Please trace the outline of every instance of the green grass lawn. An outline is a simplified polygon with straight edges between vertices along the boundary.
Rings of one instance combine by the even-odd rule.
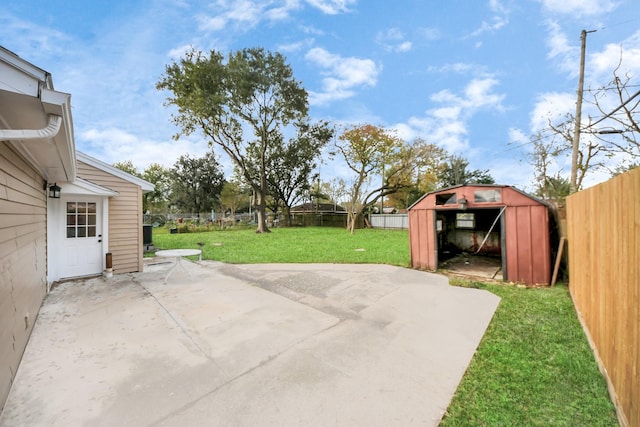
[[[617,419],[604,382],[576,315],[567,287],[526,289],[502,284],[489,284],[453,279],[451,284],[485,289],[501,297],[501,302],[441,424],[445,427],[454,426],[618,426]],[[200,233],[172,234],[154,230],[153,240],[156,247],[164,249],[183,248],[198,248],[197,242],[204,242],[203,258],[232,263],[378,263],[407,267],[410,261],[407,230],[357,230],[353,236],[342,228],[278,228],[267,234],[257,234],[252,230],[231,230]]]
[[[441,424],[442,427],[459,426],[618,426],[614,408],[609,398],[606,386],[576,315],[567,287],[562,285],[551,288],[534,288],[526,289],[503,285],[495,285],[451,279],[454,284],[485,289],[501,297],[501,302]]]
[[[369,229],[359,230],[354,234],[350,234],[344,228],[316,227],[293,228],[274,228],[271,233],[256,234],[254,229],[227,230],[198,233],[167,234],[163,231],[158,232],[154,228],[153,241],[155,246],[160,249],[187,248],[198,248],[198,242],[204,242],[203,259],[215,260],[230,263],[246,264],[251,263],[379,263],[409,267],[408,231],[404,230],[377,230]]]

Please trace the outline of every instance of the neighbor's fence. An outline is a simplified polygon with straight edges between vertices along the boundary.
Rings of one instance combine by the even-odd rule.
[[[577,193],[567,198],[567,231],[569,246],[569,261],[570,291],[577,310],[594,346],[608,381],[609,389],[618,412],[618,418],[623,426],[640,426],[640,169],[637,168],[599,185]]]
[[[408,229],[408,214],[370,214],[369,219],[370,223],[373,228],[396,229]]]
[[[292,213],[292,226],[309,226],[346,227],[347,223],[347,213],[326,213],[320,212],[316,213],[308,212],[303,213]],[[356,228],[364,228],[364,222],[362,216],[359,216],[356,221]]]

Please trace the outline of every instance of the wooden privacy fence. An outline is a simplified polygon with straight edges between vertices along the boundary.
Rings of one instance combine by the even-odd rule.
[[[605,374],[622,425],[640,426],[640,167],[599,185],[577,193],[567,198],[567,233],[569,244],[569,264],[570,290],[575,306],[588,333]]]

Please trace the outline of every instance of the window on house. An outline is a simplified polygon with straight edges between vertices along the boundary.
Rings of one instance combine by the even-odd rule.
[[[66,207],[66,238],[81,238],[96,237],[96,203],[92,202],[67,202]]]
[[[436,205],[455,205],[457,202],[457,198],[455,193],[448,193],[444,194],[440,194],[436,195]]]
[[[456,213],[456,228],[469,229],[475,229],[475,213]]]
[[[488,190],[478,190],[474,192],[474,202],[478,203],[489,202],[501,202],[501,191],[498,189],[490,189]]]

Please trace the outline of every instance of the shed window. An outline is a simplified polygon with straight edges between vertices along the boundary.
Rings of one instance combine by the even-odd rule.
[[[475,228],[475,213],[456,213],[456,228],[473,229]]]
[[[436,205],[455,205],[457,202],[457,198],[455,193],[448,193],[444,194],[440,194],[436,195]]]
[[[491,189],[489,190],[478,190],[474,192],[474,202],[478,203],[489,202],[501,202],[501,191],[498,189]]]

